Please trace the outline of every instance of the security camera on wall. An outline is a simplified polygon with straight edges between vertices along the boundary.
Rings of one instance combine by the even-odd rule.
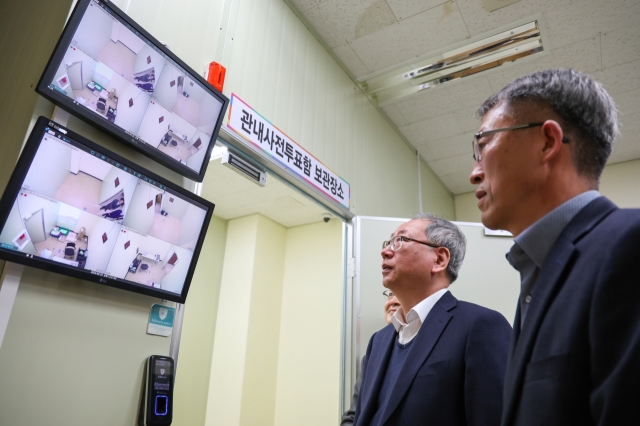
[[[324,213],[323,215],[322,213],[322,218],[324,222],[324,223],[328,223],[331,220],[332,216],[332,215],[328,213]]]

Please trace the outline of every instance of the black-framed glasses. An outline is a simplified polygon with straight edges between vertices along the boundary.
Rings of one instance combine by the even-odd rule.
[[[397,236],[387,241],[384,241],[382,245],[382,249],[389,247],[394,251],[400,250],[402,246],[403,241],[410,241],[415,242],[432,247],[432,248],[436,248],[440,247],[440,246],[410,238],[405,236]]]
[[[479,146],[479,140],[485,136],[506,131],[524,129],[534,127],[541,126],[546,122],[539,122],[535,123],[532,123],[501,128],[483,131],[475,133],[472,141],[473,157],[474,161],[479,162],[482,160],[482,152],[483,146]],[[565,137],[563,135],[562,142],[567,143],[570,141]]]
[[[389,300],[390,299],[394,297],[394,293],[389,290],[385,290],[382,294],[386,297],[385,298]]]

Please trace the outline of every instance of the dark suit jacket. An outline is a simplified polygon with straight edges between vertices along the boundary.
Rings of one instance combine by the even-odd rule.
[[[505,379],[503,425],[616,425],[640,425],[640,332],[640,211],[619,209],[602,196],[588,204],[566,227],[547,256],[533,291],[530,305],[521,332],[519,309],[516,316],[507,372]]]
[[[502,391],[511,327],[500,313],[473,304],[459,301],[448,291],[442,296],[429,313],[410,347],[407,359],[401,370],[388,405],[384,408],[380,424],[404,426],[428,425],[441,426],[471,425],[486,426],[499,425],[502,406]],[[378,397],[392,349],[398,334],[392,324],[372,335],[367,349],[355,422],[357,426],[369,426],[378,407]]]

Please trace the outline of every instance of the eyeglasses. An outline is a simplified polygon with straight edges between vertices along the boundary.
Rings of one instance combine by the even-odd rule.
[[[440,247],[440,246],[425,242],[417,240],[404,236],[397,236],[387,241],[382,242],[382,249],[386,249],[389,245],[393,251],[397,251],[401,249],[403,241],[410,241],[415,242],[432,247],[432,248],[436,248]]]
[[[394,297],[394,293],[389,290],[385,290],[382,294],[386,297],[384,298],[390,299]]]
[[[482,160],[482,152],[484,145],[479,145],[479,140],[484,137],[488,135],[506,131],[524,129],[534,127],[541,126],[546,122],[537,122],[539,123],[534,123],[512,126],[508,127],[489,130],[475,133],[472,142],[473,153],[473,157],[474,161],[479,162]],[[567,143],[570,141],[565,137],[563,135],[562,142]]]

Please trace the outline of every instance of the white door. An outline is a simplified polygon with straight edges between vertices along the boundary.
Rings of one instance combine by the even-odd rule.
[[[71,87],[74,90],[83,90],[82,67],[82,62],[76,62],[67,66],[67,74],[69,78]]]
[[[30,239],[32,243],[36,243],[44,241],[46,238],[46,234],[44,229],[43,210],[41,209],[32,214],[30,217],[25,220],[25,227],[29,235]]]

